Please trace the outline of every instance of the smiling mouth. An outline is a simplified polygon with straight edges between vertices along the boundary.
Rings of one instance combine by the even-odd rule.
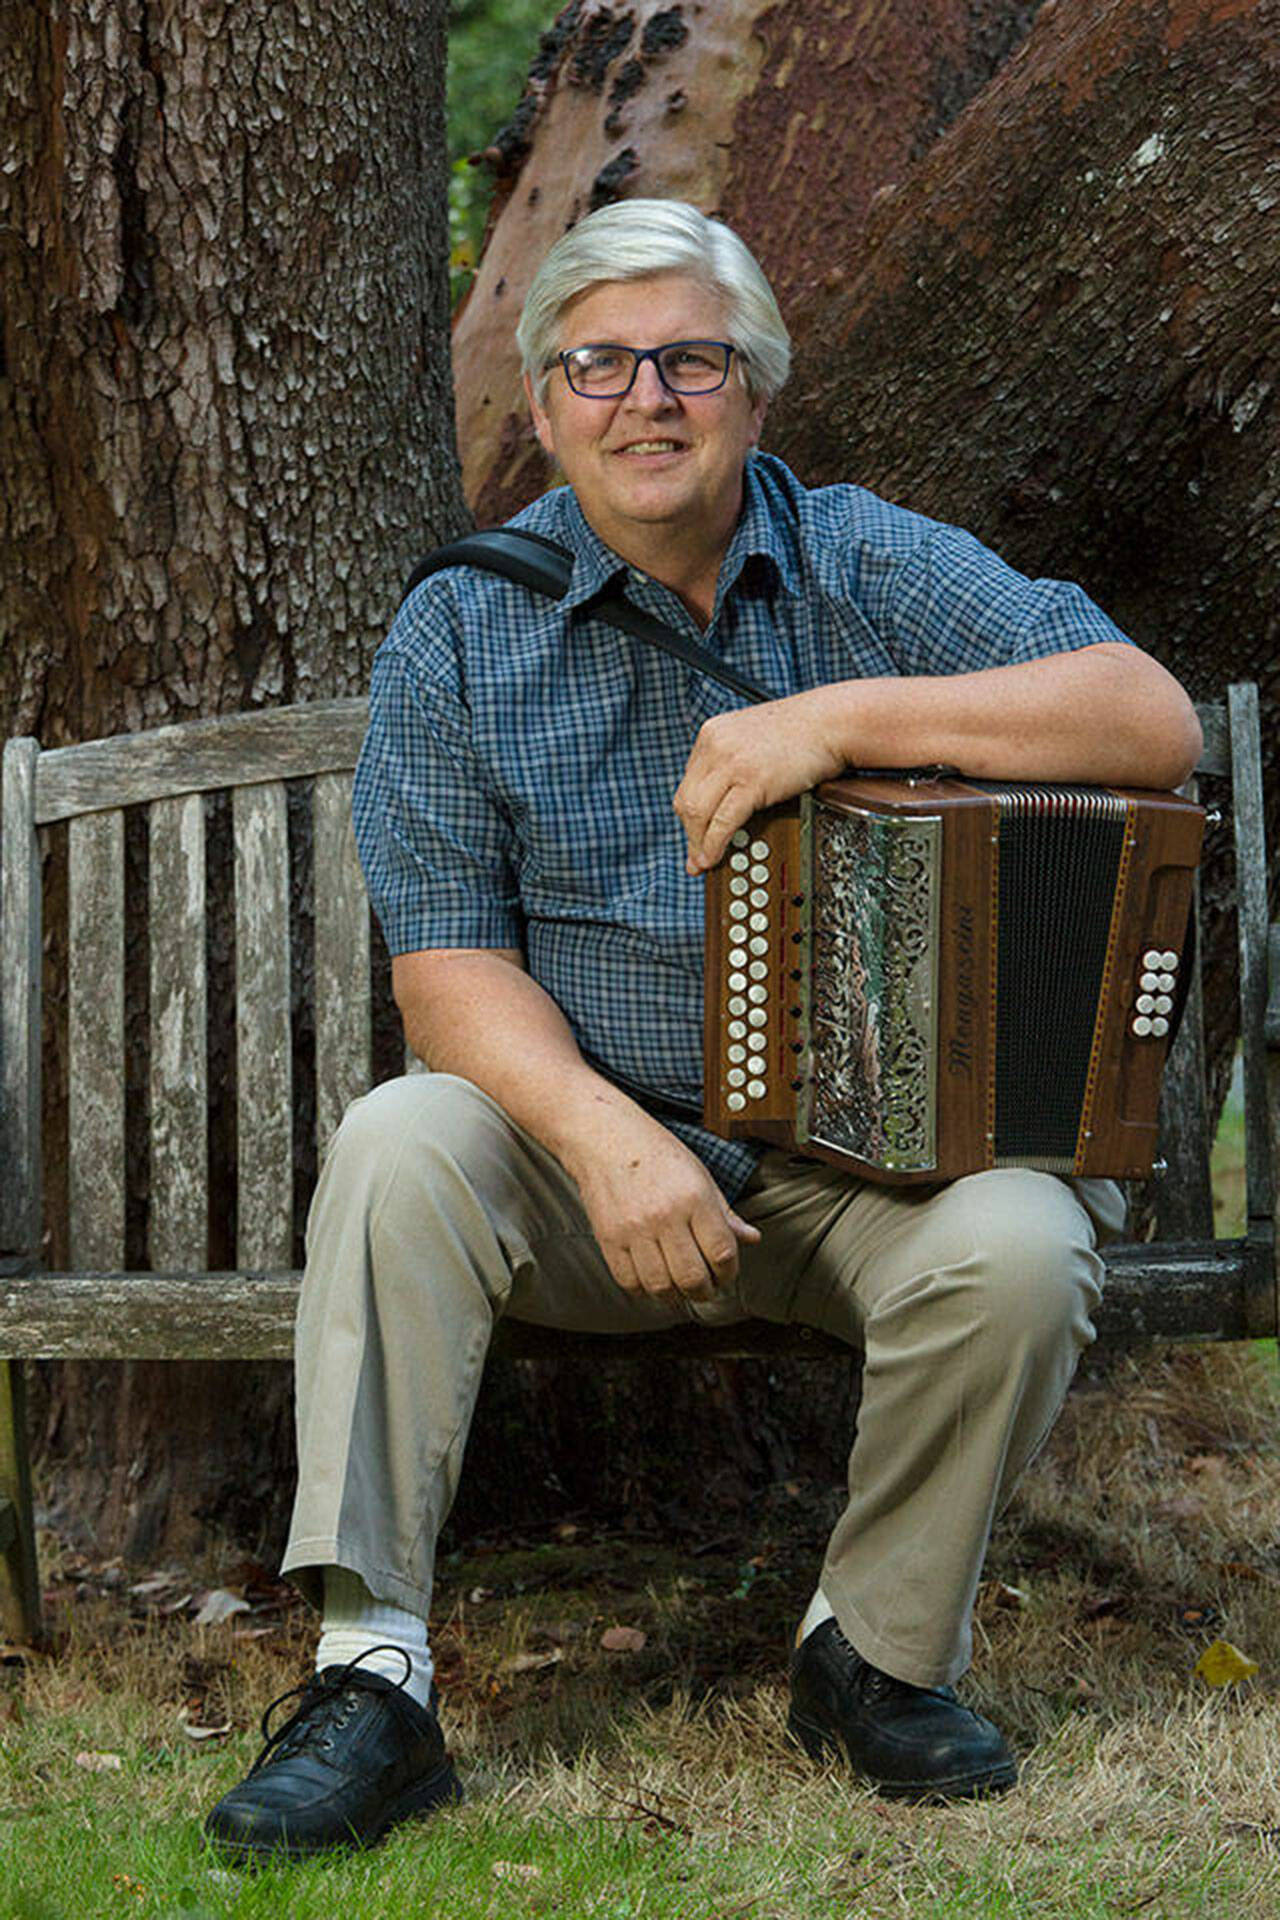
[[[672,453],[682,451],[684,444],[668,439],[653,439],[630,443],[618,450],[624,454],[638,454],[643,455]]]

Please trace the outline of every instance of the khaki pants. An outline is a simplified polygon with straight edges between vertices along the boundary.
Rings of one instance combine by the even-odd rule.
[[[326,1160],[312,1210],[297,1332],[299,1482],[285,1567],[314,1598],[326,1564],[357,1571],[373,1595],[426,1617],[431,1601],[436,1538],[452,1503],[493,1325],[501,1314],[568,1329],[625,1334],[696,1320],[730,1321],[750,1316],[817,1326],[864,1350],[863,1386],[845,1510],[830,1540],[820,1582],[845,1634],[871,1663],[919,1686],[952,1682],[970,1658],[970,1614],[993,1517],[1053,1421],[1091,1327],[1102,1274],[1097,1240],[1121,1227],[1121,1196],[1109,1182],[1076,1183],[1025,1170],[993,1170],[938,1188],[893,1191],[856,1181],[832,1168],[771,1151],[736,1208],[763,1236],[743,1249],[737,1285],[709,1303],[669,1309],[624,1295],[611,1279],[570,1180],[556,1162],[473,1085],[451,1076],[426,1073],[386,1083],[349,1109]]]

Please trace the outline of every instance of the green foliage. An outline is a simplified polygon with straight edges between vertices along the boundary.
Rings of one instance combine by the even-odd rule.
[[[454,0],[450,10],[447,89],[447,129],[451,171],[449,201],[452,291],[455,302],[471,283],[493,188],[487,167],[471,165],[470,156],[483,152],[512,117],[540,37],[561,10],[556,0]]]

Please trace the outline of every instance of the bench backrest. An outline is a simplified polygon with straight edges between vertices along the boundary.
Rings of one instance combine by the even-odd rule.
[[[203,1271],[209,1264],[208,1134],[219,1091],[207,1085],[208,965],[205,795],[230,789],[234,850],[234,1004],[237,1268],[247,1271],[294,1266],[290,840],[286,781],[308,782],[314,923],[315,1132],[323,1143],[349,1100],[370,1085],[370,920],[350,823],[351,776],[366,723],[366,702],[349,699],[184,724],[43,752],[33,740],[10,741],[5,750],[3,817],[0,1162],[4,1169],[0,1248],[31,1252],[41,1244],[44,1183],[41,1152],[42,966],[42,835],[66,823],[66,974],[67,1246],[72,1270],[107,1272],[125,1269],[129,1159],[126,1144],[126,808],[144,810],[149,938],[147,1264],[156,1271]]]
[[[37,1263],[44,1225],[41,1063],[50,1008],[42,1008],[42,841],[66,826],[66,1263],[71,1272],[114,1273],[126,1270],[127,1215],[140,1181],[129,1163],[144,1151],[126,1127],[126,1062],[133,1039],[126,1014],[126,810],[145,814],[147,965],[145,1261],[153,1272],[203,1272],[212,1265],[209,1248],[209,1130],[220,1090],[207,1084],[210,926],[206,887],[207,795],[230,792],[234,879],[234,1028],[236,1269],[244,1274],[295,1267],[297,1209],[309,1196],[294,1193],[297,1125],[293,1079],[296,965],[291,963],[290,811],[286,783],[305,783],[314,932],[314,1142],[303,1160],[302,1183],[348,1102],[371,1084],[371,927],[350,821],[350,781],[365,726],[366,702],[354,698],[184,724],[48,751],[23,738],[5,747],[0,897],[0,1251]],[[1242,1004],[1246,1082],[1265,1113],[1266,881],[1255,689],[1241,687],[1222,705],[1204,708],[1204,772],[1234,777],[1234,822],[1241,908]],[[1213,1238],[1199,980],[1166,1078],[1164,1144],[1170,1175],[1156,1186],[1161,1238]],[[1263,1142],[1249,1160],[1250,1215],[1272,1213],[1271,1164]]]

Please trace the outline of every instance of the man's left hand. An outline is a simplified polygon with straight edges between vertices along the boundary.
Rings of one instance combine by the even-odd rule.
[[[721,859],[733,833],[761,808],[783,801],[843,771],[844,755],[829,737],[833,732],[826,688],[822,688],[713,717],[701,727],[672,804],[686,831],[688,845],[687,872],[692,875],[707,871]]]

